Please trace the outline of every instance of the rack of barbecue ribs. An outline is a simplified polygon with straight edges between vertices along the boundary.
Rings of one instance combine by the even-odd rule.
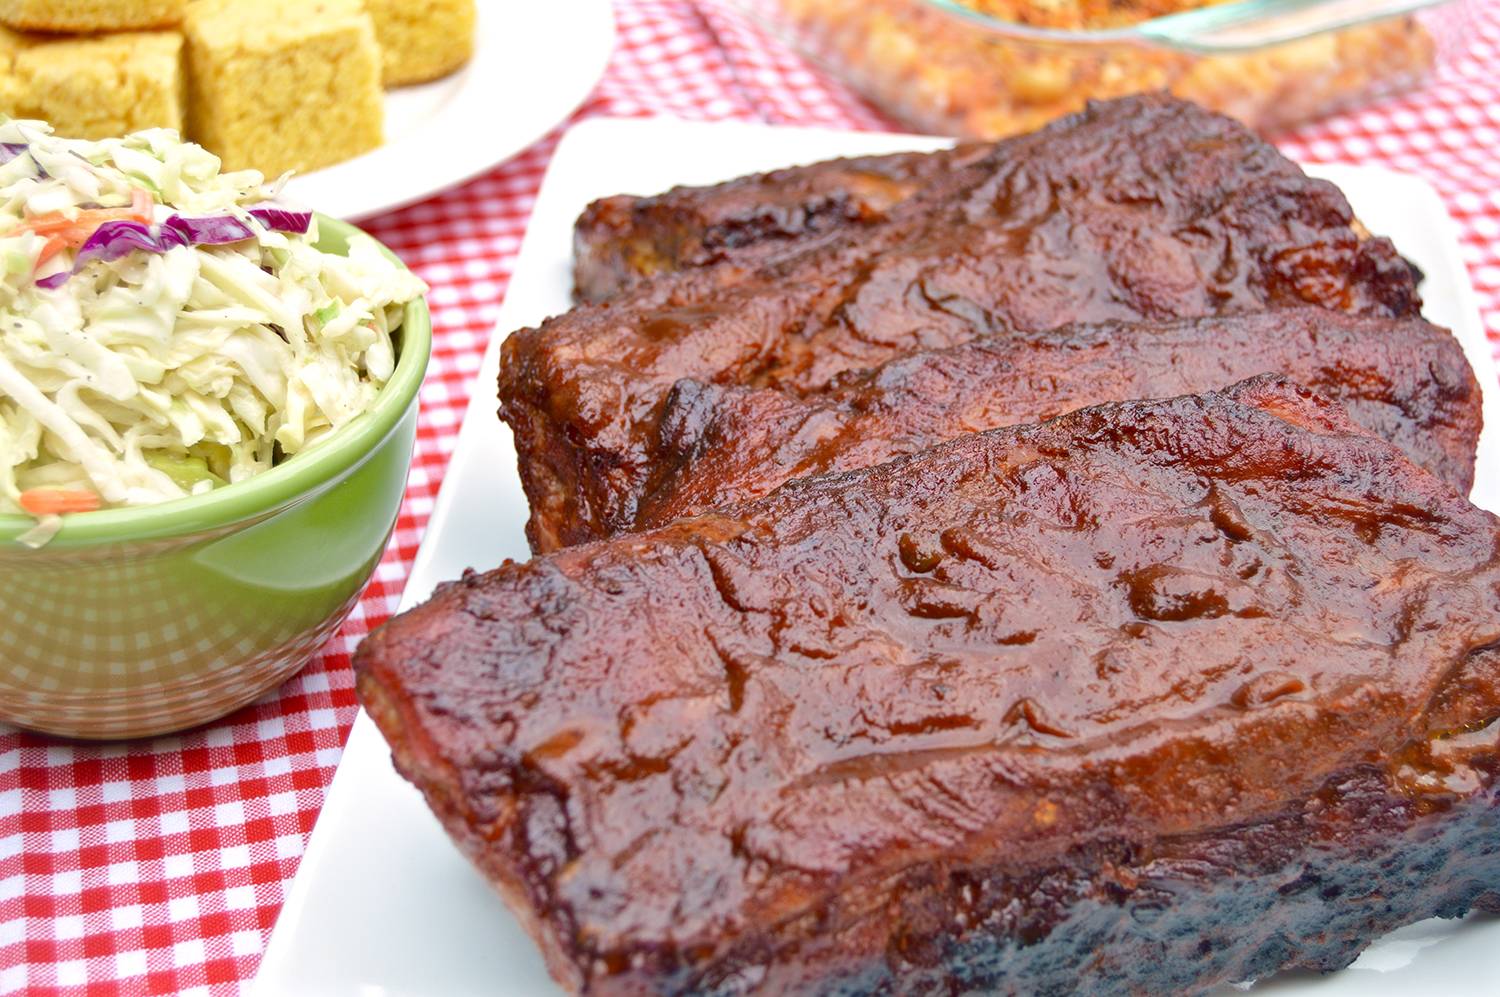
[[[867,369],[919,349],[943,349],[983,336],[1083,322],[1137,321],[1241,313],[1308,304],[1354,314],[1415,319],[1421,307],[1412,270],[1387,241],[1364,234],[1336,186],[1312,178],[1232,120],[1161,95],[1111,101],[960,159],[867,223],[833,226],[800,250],[761,261],[728,259],[653,276],[601,303],[583,306],[508,337],[501,350],[500,412],[514,432],[521,476],[533,512],[527,531],[535,549],[544,551],[628,529],[651,477],[665,396],[681,378],[806,394],[824,390],[845,371]]]
[[[1420,918],[1500,908],[1500,522],[1311,391],[1265,375],[1222,392],[1100,405],[1036,424],[971,434],[876,467],[792,481],[763,499],[466,577],[372,635],[355,656],[358,690],[396,757],[458,844],[504,893],[564,985],[589,994],[1185,993],[1290,968],[1339,969],[1380,933]]]
[[[1278,371],[1342,404],[1359,425],[1394,442],[1412,459],[1467,494],[1473,483],[1475,453],[1482,424],[1480,387],[1452,333],[1422,321],[1353,315],[1308,306],[1257,313],[1145,323],[1101,323],[1036,332],[986,336],[944,349],[910,353],[870,370],[842,375],[828,391],[811,396],[683,379],[667,394],[654,469],[630,528],[647,527],[763,496],[792,478],[845,471],[880,463],[967,433],[1037,421],[1103,401],[1165,397],[1222,387],[1261,372]]]
[[[1467,502],[1481,422],[1479,387],[1453,336],[1421,319],[1416,270],[1358,224],[1337,188],[1312,178],[1235,123],[1162,95],[1112,101],[995,146],[837,161],[589,206],[576,229],[578,309],[507,338],[501,353],[500,414],[513,427],[536,559],[465,577],[371,635],[354,659],[360,697],[445,828],[517,911],[562,985],[590,994],[1190,993],[1291,968],[1340,969],[1377,935],[1419,918],[1500,907],[1500,520]]]

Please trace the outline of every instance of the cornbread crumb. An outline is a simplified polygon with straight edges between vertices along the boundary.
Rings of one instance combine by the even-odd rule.
[[[0,111],[12,116],[46,120],[62,136],[93,139],[123,135],[139,129],[157,127],[181,129],[185,97],[181,36],[174,32],[133,32],[87,37],[32,36],[6,31],[0,38]]]
[[[92,32],[131,29],[175,27],[181,22],[187,0],[0,0],[0,23],[15,29],[56,32]]]
[[[380,53],[371,20],[359,0],[197,0],[189,6],[184,24],[194,98],[189,109],[190,136],[221,157],[226,169],[256,168],[271,177],[290,170],[312,170],[376,148],[382,142],[383,102]]]
[[[430,81],[452,73],[469,60],[473,53],[476,13],[474,0],[366,0],[366,7],[374,21],[377,38],[383,53],[383,82],[387,87]]]

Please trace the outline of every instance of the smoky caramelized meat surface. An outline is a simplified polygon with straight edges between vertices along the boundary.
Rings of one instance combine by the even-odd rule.
[[[1190,992],[1287,967],[1340,968],[1372,937],[1406,920],[1500,905],[1496,841],[1495,745],[1500,696],[1500,524],[1329,403],[1278,378],[1259,377],[1222,393],[1102,405],[1044,423],[973,434],[872,469],[793,482],[759,502],[468,576],[378,631],[357,652],[358,689],[395,754],[455,838],[517,908],[561,982],[589,993],[953,993]]]
[[[1473,482],[1475,451],[1482,422],[1480,389],[1458,343],[1448,331],[1419,320],[1355,316],[1311,307],[1252,314],[1146,323],[1106,323],[984,337],[948,349],[916,352],[865,372],[850,372],[826,392],[804,397],[772,389],[723,386],[685,378],[667,396],[653,478],[631,528],[647,527],[763,496],[790,479],[869,466],[972,432],[1043,420],[1086,405],[1137,398],[1158,398],[1222,387],[1259,373],[1278,371],[1340,403],[1360,426],[1397,444],[1407,456],[1467,494]]]
[[[679,187],[653,197],[617,195],[592,202],[575,225],[575,297],[582,302],[599,302],[657,274],[729,260],[739,265],[761,264],[841,227],[867,225],[884,219],[888,210],[937,177],[983,156],[987,146],[970,145],[951,150],[847,158],[746,176],[708,187]]]
[[[754,267],[728,261],[657,276],[599,305],[586,305],[510,336],[502,347],[500,383],[501,414],[515,432],[521,474],[533,511],[527,533],[539,551],[609,534],[631,522],[648,478],[664,395],[681,378],[807,393],[821,390],[844,371],[868,368],[917,349],[942,348],[1005,329],[1047,329],[1071,322],[1121,321],[1246,312],[1305,303],[1358,314],[1414,317],[1420,308],[1412,273],[1386,240],[1359,236],[1345,198],[1329,183],[1308,178],[1292,163],[1233,121],[1160,95],[1095,104],[1038,132],[1001,142],[973,161],[941,173],[873,224],[840,227],[808,249]]]

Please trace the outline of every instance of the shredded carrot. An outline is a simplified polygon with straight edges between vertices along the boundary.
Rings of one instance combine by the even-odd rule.
[[[89,225],[95,227],[104,221],[121,219],[143,221],[148,220],[132,207],[86,209],[79,211],[77,220],[80,225]]]
[[[101,508],[101,502],[98,495],[87,490],[59,489],[31,489],[20,493],[19,503],[26,512],[34,516],[55,515],[71,513],[95,511]]]
[[[52,236],[44,245],[36,261],[38,267],[69,246],[68,241],[60,236]]]
[[[68,217],[60,212],[53,212],[23,220],[12,233],[17,233],[29,231],[41,235],[49,235],[62,233],[76,227],[78,223],[76,219]]]
[[[118,220],[130,220],[150,223],[153,202],[151,194],[140,188],[132,188],[132,204],[128,207],[84,209],[71,218],[61,212],[52,212],[26,219],[8,234],[12,235],[30,231],[39,235],[62,238],[66,247],[80,248],[103,222]]]

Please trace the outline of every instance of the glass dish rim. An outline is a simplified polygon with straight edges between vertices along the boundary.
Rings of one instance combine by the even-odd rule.
[[[1465,3],[1469,0],[1387,0],[1367,5],[1353,15],[1318,25],[1302,32],[1243,43],[1210,41],[1213,30],[1235,25],[1251,25],[1284,15],[1313,11],[1320,6],[1330,7],[1342,0],[1240,0],[1157,17],[1133,25],[1117,28],[1079,30],[1033,26],[1005,20],[967,7],[959,0],[914,0],[919,4],[957,21],[1006,39],[1053,45],[1147,45],[1168,50],[1198,54],[1229,54],[1253,52],[1324,34],[1450,4]]]

